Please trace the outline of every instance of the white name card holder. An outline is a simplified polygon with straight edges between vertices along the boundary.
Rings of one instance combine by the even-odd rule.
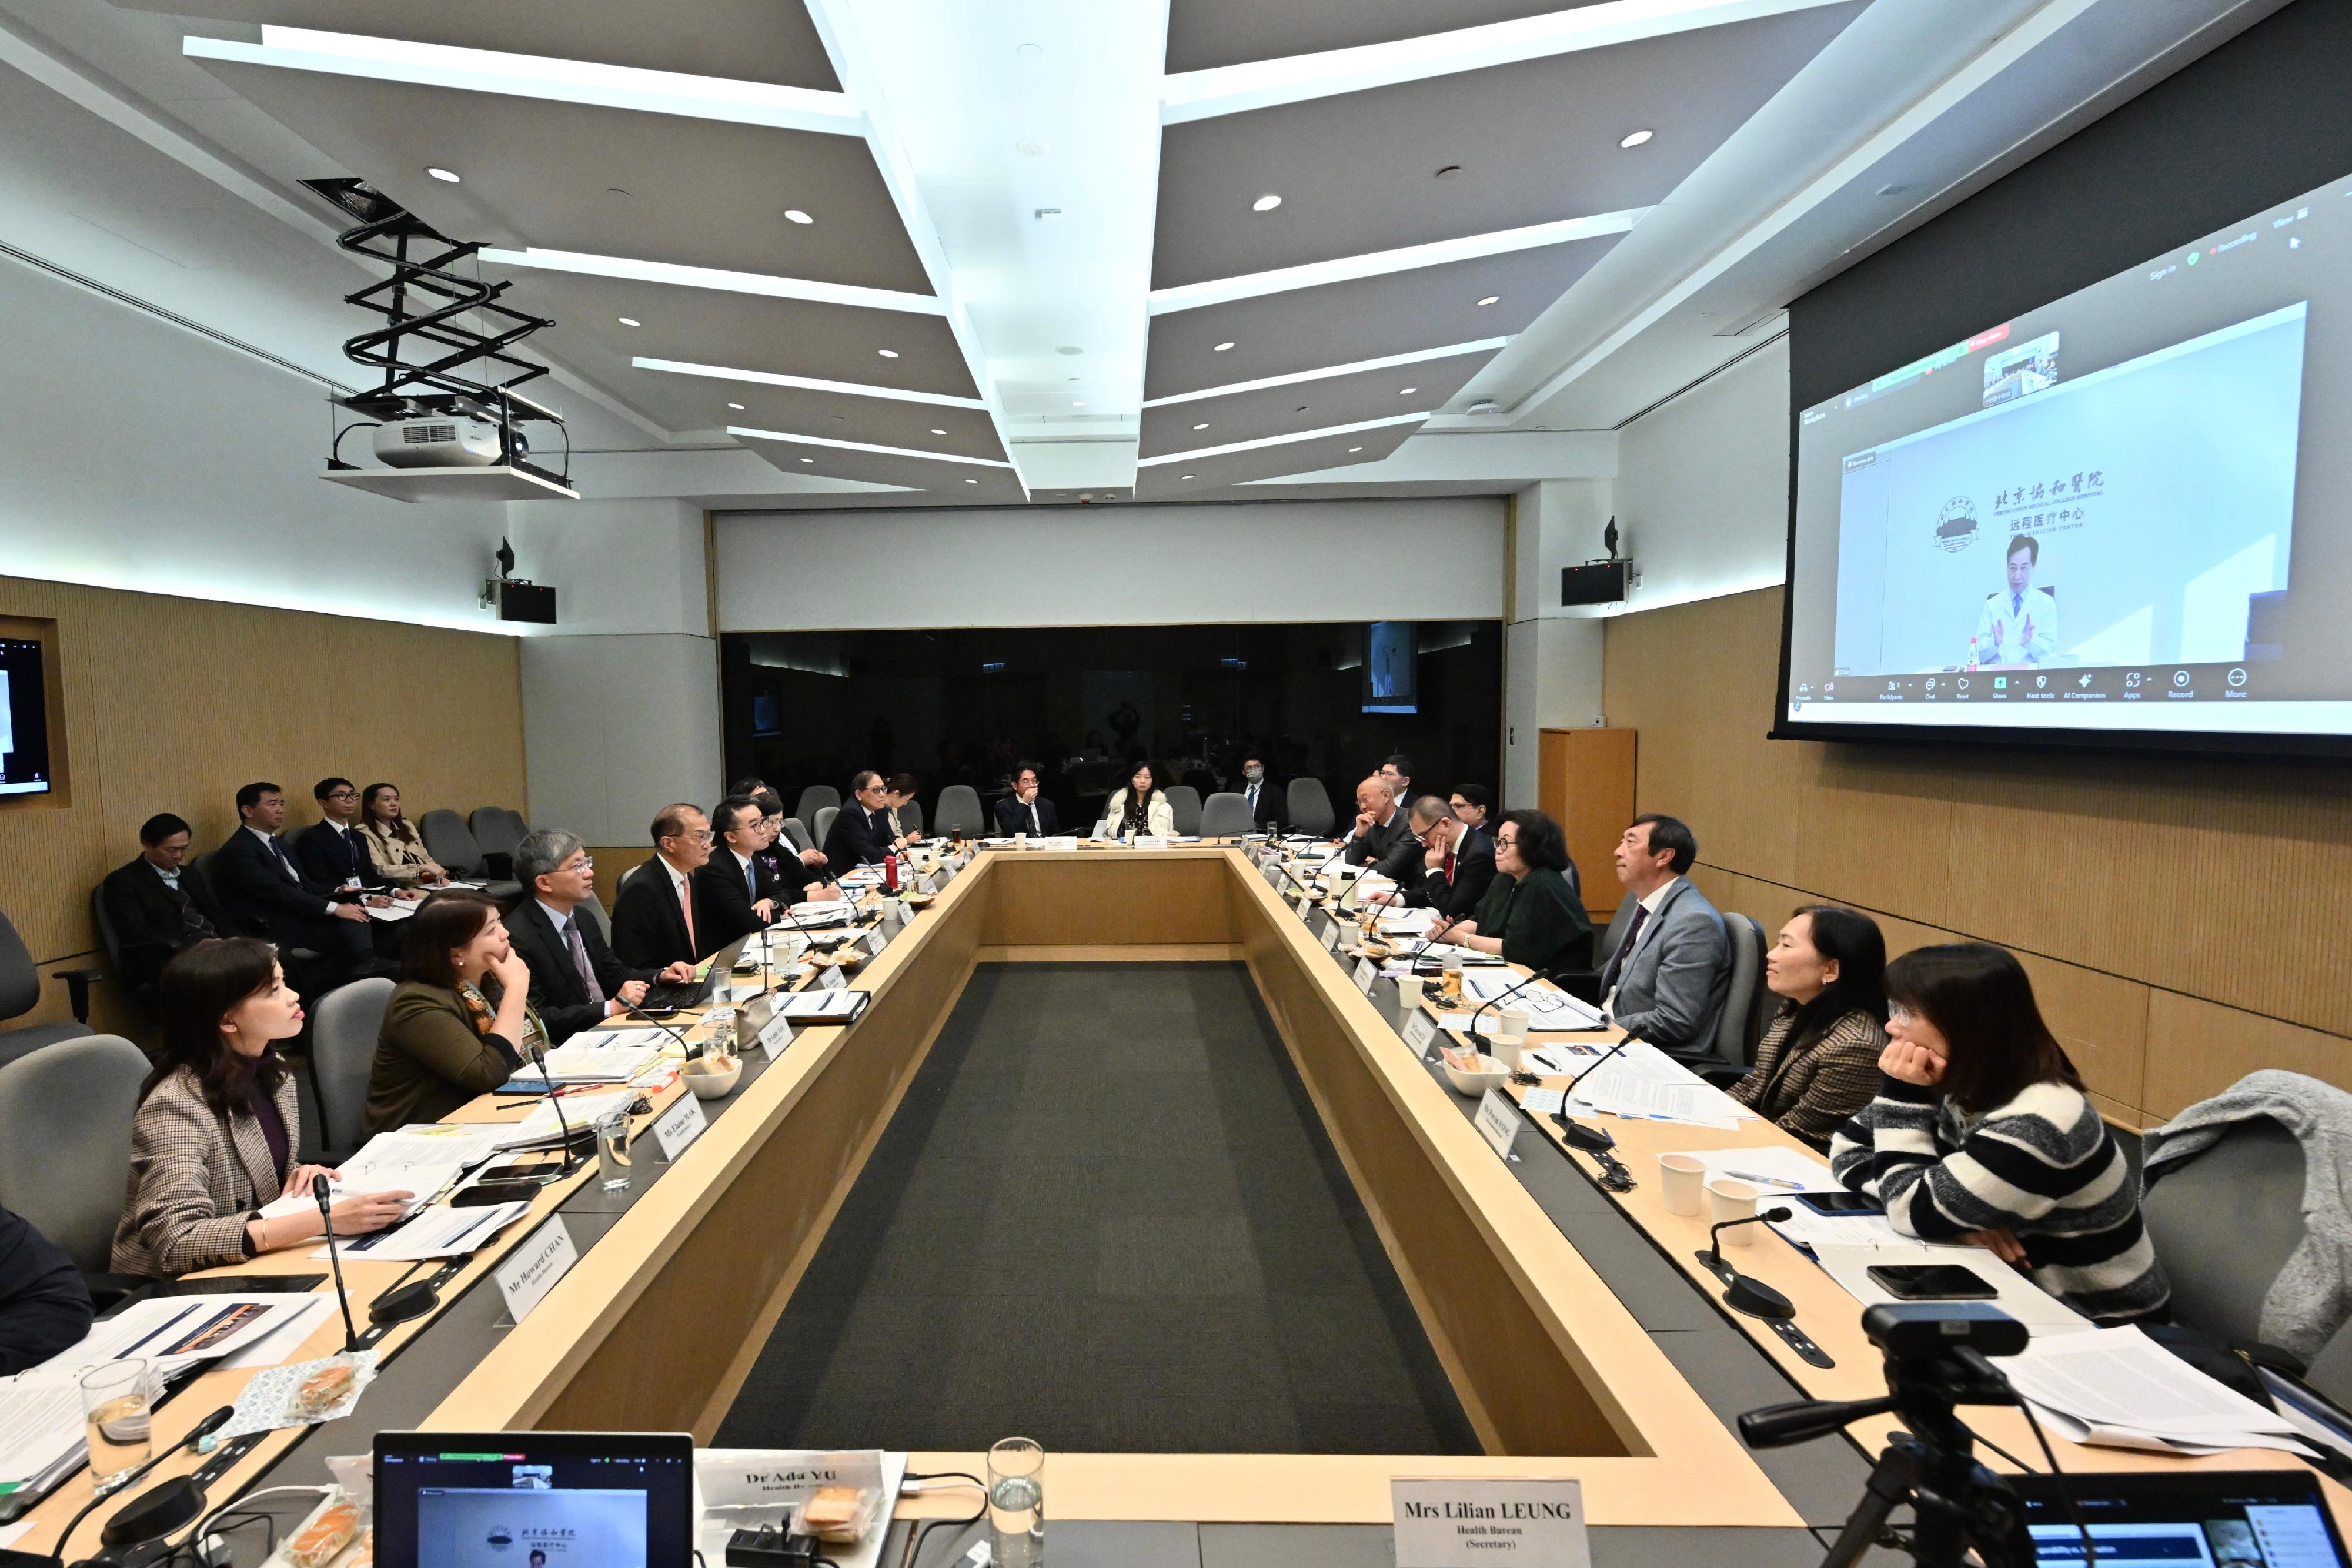
[[[818,979],[819,986],[824,989],[835,990],[844,988],[847,983],[839,967],[828,966],[819,971]]]
[[[495,1328],[516,1327],[576,1262],[579,1255],[560,1215],[553,1217],[520,1246],[493,1271],[507,1310],[507,1322],[491,1325]]]
[[[794,1032],[791,1019],[778,1011],[761,1028],[757,1038],[758,1048],[772,1060],[782,1047],[790,1043]]]
[[[1580,1480],[1562,1479],[1391,1479],[1395,1568],[1591,1568],[1590,1545]]]
[[[1485,1092],[1474,1118],[1475,1124],[1500,1158],[1515,1164],[1518,1157],[1511,1151],[1522,1120],[1517,1103],[1498,1087],[1489,1087]]]
[[[1360,991],[1369,996],[1379,977],[1379,967],[1371,958],[1366,957],[1359,960],[1353,972],[1353,979]]]
[[[698,1098],[689,1092],[683,1095],[654,1123],[653,1129],[666,1162],[673,1163],[695,1142],[709,1124]]]
[[[1437,1023],[1433,1016],[1426,1010],[1417,1009],[1405,1022],[1402,1036],[1409,1046],[1426,1059],[1431,1044],[1437,1033]]]

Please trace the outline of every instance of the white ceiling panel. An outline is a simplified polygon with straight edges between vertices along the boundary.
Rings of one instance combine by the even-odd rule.
[[[924,294],[932,288],[866,141],[859,138],[212,60],[207,68],[324,152],[450,236],[515,248],[533,246]],[[425,175],[430,166],[458,173],[453,184]],[[810,214],[807,225],[785,218],[788,209]]]
[[[1664,197],[1861,11],[1861,4],[1828,6],[1168,127],[1164,134],[1152,287],[1169,287],[1654,204]],[[1645,144],[1625,151],[1619,141],[1640,129],[1654,132]],[[1260,213],[1252,204],[1272,193],[1282,204]]]
[[[1140,425],[1140,455],[1146,458],[1255,438],[1358,423],[1409,411],[1440,409],[1493,356],[1490,350],[1409,364],[1236,392],[1145,409]]]
[[[1378,429],[1328,435],[1236,452],[1171,462],[1139,469],[1134,497],[1139,501],[1205,498],[1233,499],[1229,487],[1256,480],[1380,462],[1411,437],[1417,424],[1400,424]]]
[[[1166,70],[1174,74],[1417,37],[1442,29],[1448,31],[1582,7],[1601,0],[1449,0],[1441,8],[1423,0],[1352,0],[1342,5],[1325,0],[1171,0]]]
[[[696,0],[689,16],[654,17],[644,0],[402,0],[397,4],[361,7],[344,0],[113,0],[126,8],[234,22],[357,33],[378,37],[700,75],[822,90],[838,90],[835,71],[802,0]]]
[[[631,400],[673,429],[716,429],[742,426],[836,440],[1003,461],[1006,456],[987,412],[801,389],[726,382],[637,370],[627,389]]]
[[[787,473],[906,486],[919,493],[901,497],[901,505],[1021,504],[1026,497],[1013,469],[747,436],[744,443],[772,465]]]

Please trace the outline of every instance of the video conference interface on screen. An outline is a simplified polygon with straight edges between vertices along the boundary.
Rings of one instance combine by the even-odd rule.
[[[2352,413],[2352,178],[2314,191],[1877,378],[1801,413],[1787,704],[1788,722],[2352,736],[2352,445],[2340,437]]]
[[[384,1561],[412,1561],[423,1568],[684,1568],[691,1472],[687,1458],[630,1453],[449,1451],[383,1456],[378,1481],[380,1554],[387,1544],[397,1549]]]
[[[2070,1483],[2102,1568],[2343,1568],[2336,1542],[2317,1500],[2261,1494],[2180,1499],[2170,1508],[2150,1508],[2145,1498],[2111,1496],[2104,1485],[2111,1479],[2089,1473]],[[2053,1495],[2030,1497],[2027,1505],[2028,1528],[2039,1564],[2082,1564],[2089,1561],[2073,1512]]]
[[[51,788],[40,643],[29,640],[0,639],[0,795],[43,793]]]

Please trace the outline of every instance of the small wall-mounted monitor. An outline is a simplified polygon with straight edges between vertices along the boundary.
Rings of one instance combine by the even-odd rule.
[[[44,643],[31,638],[0,635],[0,797],[12,798],[46,795],[54,789],[48,727],[47,683]]]
[[[1367,635],[1362,713],[1412,714],[1418,711],[1415,624],[1408,622],[1370,622]]]

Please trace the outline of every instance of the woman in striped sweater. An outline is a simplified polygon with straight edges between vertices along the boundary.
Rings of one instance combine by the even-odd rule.
[[[1890,1012],[1878,1095],[1838,1132],[1832,1145],[1832,1172],[1849,1189],[1879,1197],[1896,1230],[1930,1242],[1976,1242],[2031,1273],[2037,1285],[2089,1318],[2105,1323],[2161,1317],[2169,1290],[2142,1222],[2137,1186],[2122,1151],[2089,1101],[2064,1053],[2041,1017],[2023,967],[2006,950],[1976,943],[1918,948],[1888,965],[1885,977]]]

